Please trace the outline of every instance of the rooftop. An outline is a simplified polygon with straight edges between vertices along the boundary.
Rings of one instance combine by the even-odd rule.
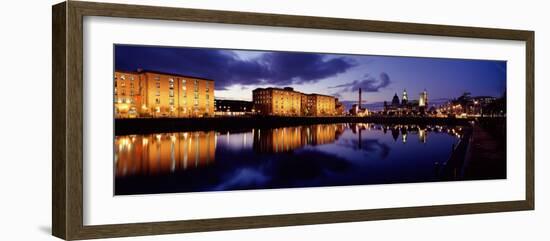
[[[135,71],[119,70],[115,70],[115,72],[119,72],[124,73],[133,74],[152,73],[157,74],[174,76],[179,77],[188,78],[192,78],[205,80],[214,81],[214,80],[207,78],[196,76],[185,75],[173,73],[166,72],[153,70],[138,69]]]

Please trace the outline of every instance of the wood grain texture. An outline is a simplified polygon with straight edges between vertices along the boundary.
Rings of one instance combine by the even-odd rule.
[[[534,209],[534,32],[530,31],[407,23],[315,17],[220,11],[86,2],[70,1],[53,6],[52,24],[53,28],[52,61],[53,102],[52,165],[52,231],[55,236],[68,240],[193,232],[300,225],[422,217],[510,211],[530,210]],[[88,226],[83,225],[83,45],[83,16],[100,16],[219,23],[339,30],[423,35],[512,40],[526,41],[527,124],[526,133],[526,199],[499,202],[360,210],[243,217],[144,223]]]
[[[65,140],[66,128],[65,116],[66,104],[65,100],[66,88],[65,82],[66,78],[65,65],[66,67],[66,21],[65,16],[66,6],[65,2],[52,6],[52,105],[52,180],[52,234],[61,238],[66,238],[66,202],[67,198],[66,185],[66,165],[65,152],[66,144]]]
[[[534,77],[535,69],[535,32],[530,32],[525,40],[526,42],[526,201],[529,205],[531,210],[535,208],[535,163],[534,159],[535,147],[535,83]]]

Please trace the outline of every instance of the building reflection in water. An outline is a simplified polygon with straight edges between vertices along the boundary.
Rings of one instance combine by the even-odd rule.
[[[142,135],[119,136],[115,137],[115,166],[116,176],[132,175],[137,173],[154,175],[160,173],[171,172],[178,170],[192,168],[207,165],[215,160],[216,136],[214,131],[200,132],[190,132]]]
[[[287,127],[268,129],[259,129],[254,132],[253,139],[254,137],[253,146],[254,151],[262,153],[269,153],[288,152],[307,145],[318,145],[332,143],[344,132],[346,124],[319,124],[319,125]]]
[[[312,146],[333,143],[348,129],[356,136],[358,149],[362,149],[363,132],[374,130],[381,131],[385,134],[390,134],[395,143],[399,140],[405,144],[411,141],[410,137],[416,135],[420,143],[426,143],[428,138],[428,132],[437,132],[446,133],[461,138],[463,131],[462,127],[427,126],[413,125],[387,125],[360,123],[353,123],[349,124],[324,124],[263,129],[253,129],[247,132],[234,133],[230,132],[218,133],[214,131],[203,131],[157,134],[120,136],[115,137],[115,166],[116,176],[139,175],[152,175],[196,168],[214,163],[218,138],[228,147],[239,148],[245,148],[251,140],[247,140],[247,134],[252,137],[252,150],[257,153],[277,153],[290,152],[308,145]]]

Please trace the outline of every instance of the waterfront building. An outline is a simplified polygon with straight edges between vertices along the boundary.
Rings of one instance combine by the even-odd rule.
[[[253,90],[253,98],[254,108],[258,114],[265,115],[295,116],[299,116],[301,113],[302,99],[303,93],[298,92],[289,87],[281,88],[275,88],[272,87],[268,88],[260,88]]]
[[[333,116],[337,114],[336,108],[337,102],[335,97],[331,96],[313,93],[314,94],[305,94],[295,90],[291,87],[279,88],[270,87],[268,88],[258,88],[253,91],[253,100],[254,108],[256,113],[262,115],[289,116]]]
[[[215,99],[215,115],[218,116],[240,116],[254,114],[255,110],[253,108],[253,103],[250,101],[233,100],[229,100]]]
[[[384,109],[383,113],[387,115],[398,116],[407,116],[422,115],[429,114],[428,107],[428,95],[426,90],[425,90],[419,94],[419,100],[409,100],[407,90],[403,90],[401,101],[398,96],[396,92],[392,99],[391,104],[388,104],[387,101],[384,101]]]
[[[334,116],[336,113],[336,98],[330,96],[318,94],[309,94],[301,96],[303,100],[302,111],[303,115],[308,116]]]
[[[335,112],[337,116],[341,116],[345,114],[345,108],[344,104],[337,99],[335,99]]]
[[[203,78],[166,73],[155,71],[149,71],[139,70],[135,72],[121,71],[115,71],[114,78],[114,96],[115,118],[126,118],[147,117],[151,118],[166,117],[202,117],[214,115],[214,81]]]
[[[505,109],[506,104],[505,97],[498,98],[489,96],[477,96],[473,97],[469,95],[471,94],[467,92],[457,98],[452,100],[451,100],[439,106],[437,112],[444,116],[459,117],[457,118],[488,116],[503,116],[506,114]]]

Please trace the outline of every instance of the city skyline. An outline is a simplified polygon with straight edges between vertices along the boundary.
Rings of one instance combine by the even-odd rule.
[[[506,92],[506,61],[474,60],[271,51],[254,51],[200,48],[114,45],[113,92],[115,195],[247,190],[449,181],[506,179],[506,136],[507,100],[503,96]]]
[[[361,87],[366,105],[378,105],[382,102],[390,100],[393,95],[407,89],[411,99],[415,99],[422,90],[428,89],[432,100],[442,100],[455,98],[465,92],[469,92],[473,95],[501,96],[506,90],[506,62],[495,60],[475,60],[362,55],[267,51],[145,46],[115,45],[115,69],[119,70],[134,71],[139,68],[207,78],[215,81],[216,94],[214,98],[242,100],[252,100],[251,90],[258,88],[273,87],[289,87],[306,92],[314,92],[337,97],[346,104],[357,99],[357,90]]]

